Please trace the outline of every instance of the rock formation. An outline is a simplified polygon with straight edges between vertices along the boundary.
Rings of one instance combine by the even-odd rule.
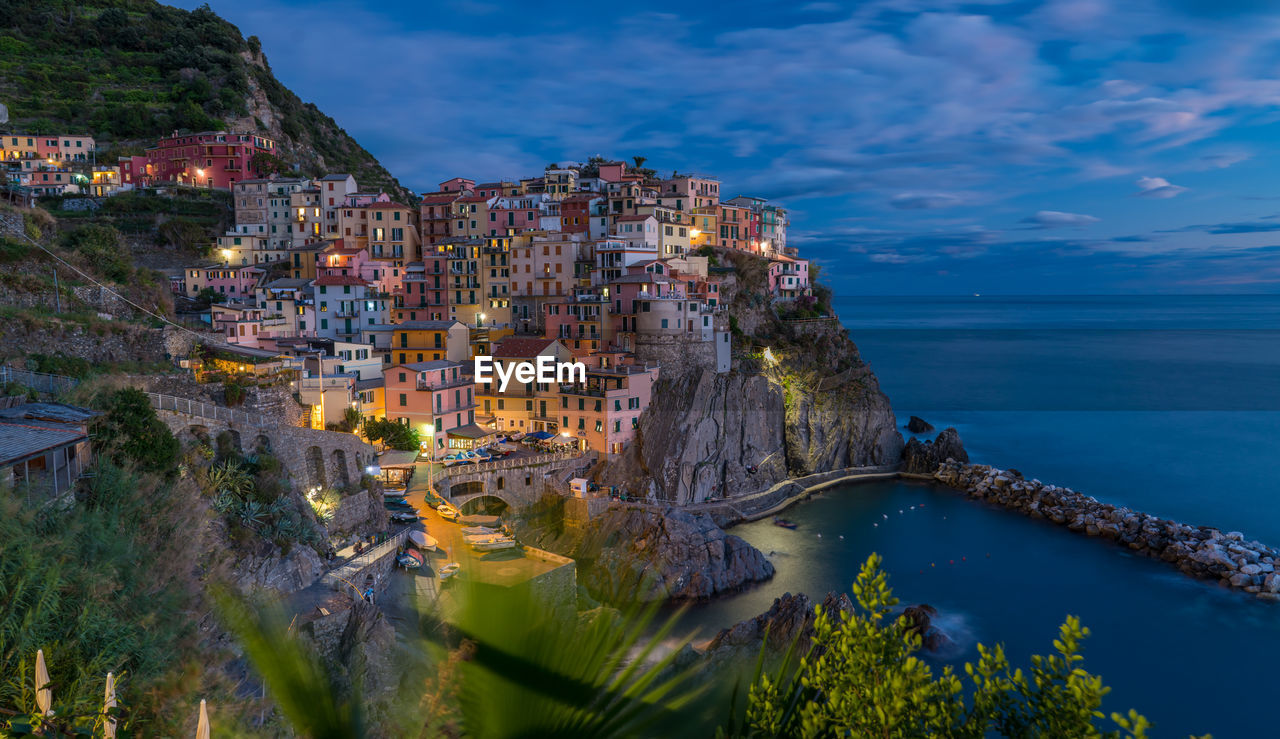
[[[949,427],[938,434],[935,440],[922,442],[917,439],[911,439],[902,451],[903,472],[915,474],[931,474],[950,458],[966,464],[969,460],[958,433],[954,428]]]
[[[1223,533],[1216,528],[1188,525],[1105,503],[1073,490],[1023,478],[1020,474],[983,465],[968,465],[950,460],[934,472],[935,479],[972,497],[1019,511],[1034,518],[1044,518],[1084,534],[1105,538],[1135,551],[1173,564],[1188,575],[1218,580],[1222,585],[1252,593],[1265,600],[1280,601],[1280,576],[1275,572],[1280,551],[1257,541],[1246,541],[1240,532]]]
[[[906,425],[906,430],[911,433],[924,433],[934,431],[934,426],[919,417],[912,415]]]
[[[774,567],[763,554],[739,537],[725,533],[707,513],[634,507],[615,507],[593,520],[579,538],[572,541],[539,543],[576,559],[580,581],[594,597],[608,602],[700,599],[735,590],[751,583],[769,579],[774,573]]]

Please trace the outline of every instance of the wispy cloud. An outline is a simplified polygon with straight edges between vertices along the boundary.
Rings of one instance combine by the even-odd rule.
[[[1021,223],[1031,224],[1035,227],[1043,229],[1069,227],[1079,228],[1098,222],[1098,218],[1090,215],[1057,211],[1042,210],[1033,215],[1022,219]]]
[[[1138,190],[1135,194],[1140,197],[1163,199],[1173,198],[1186,191],[1186,187],[1174,185],[1164,178],[1158,177],[1142,177],[1137,180]]]

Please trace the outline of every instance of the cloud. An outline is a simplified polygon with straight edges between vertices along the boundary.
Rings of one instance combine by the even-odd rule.
[[[917,210],[947,208],[958,205],[963,201],[959,197],[945,193],[917,193],[909,192],[895,195],[890,198],[890,205],[894,208],[904,210]]]
[[[1189,189],[1187,188],[1171,184],[1168,180],[1160,177],[1144,177],[1137,179],[1139,190],[1135,194],[1140,197],[1163,199],[1173,198]]]
[[[1051,228],[1070,227],[1078,228],[1099,222],[1098,218],[1090,215],[1056,211],[1041,210],[1032,216],[1024,218],[1019,222],[1030,224],[1037,228],[1046,229]]]
[[[1231,222],[1212,224],[1202,224],[1190,225],[1175,229],[1164,230],[1165,233],[1201,232],[1216,235],[1226,235],[1260,233],[1267,233],[1280,231],[1280,220],[1265,220],[1263,221]]]

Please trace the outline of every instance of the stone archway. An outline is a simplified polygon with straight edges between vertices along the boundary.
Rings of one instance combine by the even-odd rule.
[[[349,487],[351,482],[349,469],[347,463],[346,454],[344,450],[340,448],[335,448],[331,453],[331,463],[334,474],[334,481],[335,485],[340,485],[344,487]]]
[[[307,448],[305,456],[310,485],[324,487],[327,485],[323,452],[319,446],[314,445]]]
[[[488,515],[500,515],[510,509],[510,504],[502,498],[494,495],[479,495],[467,500],[458,506],[461,513],[465,515],[479,514]]]

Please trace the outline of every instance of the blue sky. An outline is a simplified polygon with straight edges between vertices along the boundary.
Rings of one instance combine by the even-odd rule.
[[[625,6],[603,3],[386,2],[375,5],[284,0],[212,0],[212,8],[250,34],[258,35],[278,79],[334,117],[408,186],[422,192],[457,174],[483,180],[536,174],[548,162],[643,154],[655,169],[717,174],[726,194],[769,196],[792,210],[791,237],[841,294],[1004,294],[1280,292],[1280,154],[1280,13],[1263,2],[1187,0],[934,1],[670,3]]]

